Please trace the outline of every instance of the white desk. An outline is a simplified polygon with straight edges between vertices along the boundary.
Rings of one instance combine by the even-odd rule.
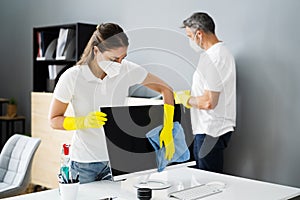
[[[153,196],[152,200],[162,200],[171,199],[167,197],[168,193],[179,189],[213,181],[220,181],[226,184],[226,188],[223,192],[204,198],[206,200],[253,200],[260,199],[265,200],[288,199],[300,195],[300,188],[289,187],[281,185],[258,181],[242,178],[214,173],[190,168],[175,168],[177,169],[168,170],[161,173],[155,173],[151,175],[151,178],[164,180],[168,180],[172,184],[171,188],[163,190],[157,190],[153,191],[152,196]],[[81,184],[79,190],[77,200],[97,200],[102,197],[117,196],[116,200],[132,200],[136,199],[136,189],[133,185],[139,178],[131,178],[127,180],[120,182],[102,181],[85,184]],[[58,189],[46,191],[9,198],[9,200],[51,200],[60,199]]]

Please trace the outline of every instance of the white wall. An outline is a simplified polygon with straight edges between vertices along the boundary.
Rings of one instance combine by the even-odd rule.
[[[299,150],[300,137],[299,132],[299,120],[300,108],[298,104],[300,102],[299,87],[300,62],[298,58],[300,50],[298,43],[300,33],[299,18],[300,0],[248,0],[244,1],[232,0],[223,1],[211,0],[191,0],[187,1],[171,0],[154,0],[150,1],[130,0],[125,1],[117,0],[106,1],[98,0],[77,1],[73,0],[55,0],[47,1],[29,0],[25,1],[11,0],[0,0],[0,23],[1,27],[0,38],[0,56],[1,60],[0,75],[0,97],[9,97],[14,96],[19,102],[19,113],[24,113],[30,120],[30,93],[32,89],[32,27],[79,22],[99,23],[104,22],[117,22],[128,32],[130,39],[129,59],[141,64],[150,71],[160,76],[175,89],[184,89],[190,85],[194,66],[197,62],[197,55],[188,47],[188,41],[180,27],[183,20],[195,11],[208,11],[216,21],[217,33],[220,39],[226,42],[236,58],[238,81],[238,119],[237,130],[226,153],[225,172],[247,177],[300,187],[300,180],[297,176],[300,167]],[[27,128],[29,132],[30,123],[27,119]]]

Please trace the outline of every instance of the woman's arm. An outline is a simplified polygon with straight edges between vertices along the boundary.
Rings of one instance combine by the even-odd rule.
[[[50,126],[54,129],[66,130],[65,129],[63,126],[63,123],[65,118],[64,114],[67,108],[68,104],[66,103],[64,103],[54,98],[53,97],[50,107],[49,114],[48,119],[49,117]]]
[[[150,73],[149,72],[147,76],[145,79],[142,84],[147,87],[162,94],[163,98],[165,104],[174,105],[174,102],[173,89],[162,80],[156,76]]]
[[[164,119],[163,128],[160,133],[160,147],[162,148],[164,144],[166,150],[165,153],[165,158],[169,160],[171,160],[173,156],[175,151],[175,147],[174,142],[172,131],[173,127],[174,109],[174,100],[173,91],[171,87],[169,86],[163,81],[157,77],[150,73],[149,72],[147,76],[145,79],[142,84],[145,86],[162,94],[164,102]]]

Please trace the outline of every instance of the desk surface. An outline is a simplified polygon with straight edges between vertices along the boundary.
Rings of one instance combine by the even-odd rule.
[[[189,168],[177,168],[169,170],[160,173],[153,173],[150,178],[164,180],[168,180],[172,185],[169,189],[153,191],[152,196],[153,196],[152,200],[169,199],[174,199],[167,197],[168,193],[188,187],[214,181],[220,181],[226,184],[226,188],[223,192],[204,198],[206,200],[238,200],[242,199],[245,200],[262,199],[266,200],[287,199],[294,197],[300,194],[300,188],[291,187],[259,181],[243,178],[220,174]],[[136,188],[133,186],[140,177],[132,178],[120,182],[102,181],[85,184],[81,184],[79,190],[77,200],[90,200],[94,199],[97,200],[106,197],[119,197],[115,200],[132,200],[136,199]],[[52,189],[54,190],[45,191],[14,197],[6,199],[13,200],[49,200],[60,199],[58,189]]]

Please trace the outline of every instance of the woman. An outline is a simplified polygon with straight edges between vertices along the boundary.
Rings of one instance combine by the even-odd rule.
[[[99,106],[114,106],[124,104],[128,91],[129,87],[136,84],[141,84],[162,94],[164,101],[164,126],[160,136],[161,148],[163,144],[166,149],[166,158],[170,160],[175,152],[172,134],[174,109],[174,103],[173,92],[171,88],[159,78],[149,73],[143,68],[136,64],[125,60],[129,43],[126,35],[118,24],[106,23],[98,26],[89,41],[81,58],[76,65],[62,74],[56,86],[53,99],[50,107],[49,118],[51,127],[55,129],[66,130],[75,130],[71,145],[70,166],[72,174],[80,173],[80,182],[85,183],[97,180],[110,179],[110,171],[108,165],[108,156],[106,150],[105,136],[102,127],[106,122],[105,113],[99,112]],[[70,102],[76,117],[64,116],[67,107]]]

